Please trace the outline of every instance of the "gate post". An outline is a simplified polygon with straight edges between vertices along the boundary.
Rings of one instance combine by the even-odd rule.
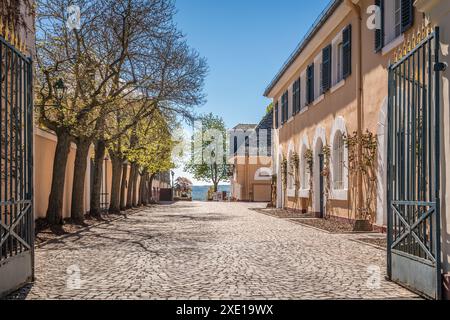
[[[436,119],[441,119],[440,108],[440,100],[441,70],[437,68],[440,63],[440,46],[439,27],[435,27],[435,64],[434,68],[435,76],[435,119],[438,121],[435,121],[435,143],[436,147],[435,156],[435,185],[436,221],[436,265],[437,297],[438,301],[442,299],[442,276],[441,253],[441,230],[440,207],[441,206],[440,199],[440,168],[441,164],[440,157],[440,151],[441,147],[440,138],[440,120]]]

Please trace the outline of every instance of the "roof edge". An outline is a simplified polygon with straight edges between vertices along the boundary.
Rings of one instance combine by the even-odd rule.
[[[344,0],[331,0],[314,22],[300,42],[294,51],[289,57],[280,70],[273,79],[265,90],[263,96],[267,97],[274,88],[279,81],[293,63],[303,51],[308,44],[314,36],[336,10],[343,1]]]

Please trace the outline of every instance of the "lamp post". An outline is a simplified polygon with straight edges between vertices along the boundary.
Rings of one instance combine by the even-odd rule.
[[[63,80],[61,78],[57,80],[54,85],[55,96],[59,106],[60,104],[61,106],[61,102],[64,97],[66,90],[66,88]]]
[[[172,169],[171,171],[172,181],[172,202],[174,199],[174,177],[175,173]]]

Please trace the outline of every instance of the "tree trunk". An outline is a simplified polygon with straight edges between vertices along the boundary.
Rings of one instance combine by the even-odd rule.
[[[76,140],[77,147],[74,167],[73,180],[72,194],[71,211],[71,218],[78,222],[83,222],[85,213],[84,207],[85,181],[86,176],[87,162],[91,140],[87,139],[80,138]]]
[[[66,166],[71,143],[71,139],[68,132],[62,130],[57,132],[57,143],[54,158],[51,188],[46,216],[47,219],[50,224],[62,224],[62,211],[64,192]]]
[[[127,180],[128,168],[128,164],[124,163],[122,166],[122,174],[120,190],[120,210],[122,211],[126,210],[127,205],[126,201],[127,189]]]
[[[103,171],[103,162],[105,157],[105,153],[106,147],[104,140],[98,140],[95,145],[94,169],[91,195],[90,204],[90,214],[93,216],[100,216],[101,210],[101,206],[100,202],[101,198],[101,191]]]
[[[144,178],[144,174],[139,174],[140,178],[141,178],[139,184],[138,190],[137,205],[138,207],[142,206],[143,196],[143,188]]]
[[[145,207],[148,203],[148,194],[147,190],[148,174],[146,171],[141,177],[140,186],[140,194],[139,205],[144,205]]]
[[[127,195],[126,204],[126,208],[128,209],[132,208],[133,200],[133,186],[136,168],[136,166],[133,162],[131,165],[130,172],[130,174],[128,184]]]
[[[150,174],[146,173],[144,181],[143,192],[143,205],[146,206],[149,204],[149,186],[148,188],[149,175]]]
[[[138,192],[139,188],[138,181],[139,173],[138,166],[139,165],[135,164],[136,167],[133,179],[133,185],[132,202],[132,206],[134,207],[138,207],[138,201],[137,196],[138,198]]]
[[[218,192],[218,182],[214,182],[214,192]]]
[[[148,189],[149,189],[148,193],[149,199],[149,203],[152,203],[154,201],[153,196],[153,186],[152,186],[155,175],[156,174],[151,174],[149,178],[148,185]]]
[[[112,166],[112,171],[111,194],[109,210],[109,213],[116,214],[120,214],[121,194],[121,186],[122,164],[122,159],[114,154],[114,152],[109,152],[111,158]]]

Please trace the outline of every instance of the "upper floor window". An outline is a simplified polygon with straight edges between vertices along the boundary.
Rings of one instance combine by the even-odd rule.
[[[381,23],[380,24],[381,29],[375,30],[375,50],[379,52],[382,48],[395,40],[408,30],[408,29],[412,27],[414,20],[414,11],[413,0],[375,0],[375,4],[380,8]]]
[[[313,101],[318,98],[323,94],[323,75],[322,71],[323,67],[322,53],[321,53],[315,58],[314,63],[315,68],[314,69],[315,73],[314,78],[314,96],[313,94],[314,99]]]
[[[336,47],[336,69],[335,84],[340,82],[343,78],[343,46],[342,41],[338,43]]]

